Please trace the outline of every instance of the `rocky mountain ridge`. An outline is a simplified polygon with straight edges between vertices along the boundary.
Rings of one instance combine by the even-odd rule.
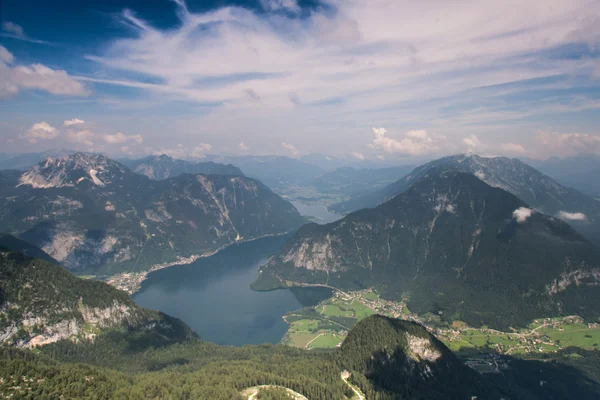
[[[374,207],[405,191],[414,182],[426,176],[432,170],[441,167],[472,174],[491,186],[503,189],[513,194],[532,206],[550,215],[558,215],[561,211],[571,213],[589,213],[589,219],[600,213],[600,203],[573,189],[564,186],[519,160],[514,158],[500,157],[484,157],[471,153],[467,153],[441,158],[418,167],[408,174],[392,184],[371,195],[364,194],[345,204],[338,205],[339,210],[354,211],[360,208]]]
[[[109,274],[125,271],[141,271],[153,265],[211,251],[240,240],[287,232],[300,226],[304,221],[295,208],[257,180],[241,176],[186,174],[160,181],[153,181],[102,155],[78,153],[70,156],[47,159],[20,175],[10,171],[0,171],[0,204],[3,208],[0,219],[5,230],[39,247],[67,267],[82,272]]]

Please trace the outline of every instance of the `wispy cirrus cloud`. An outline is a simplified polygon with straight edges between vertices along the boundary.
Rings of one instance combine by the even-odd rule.
[[[178,23],[144,19],[144,10],[122,10],[116,17],[125,33],[97,38],[101,46],[83,46],[89,50],[84,63],[40,58],[21,66],[7,49],[0,47],[0,96],[7,98],[21,92],[32,92],[33,103],[49,96],[38,96],[37,91],[64,96],[91,96],[97,105],[81,113],[109,123],[108,132],[144,131],[144,145],[156,149],[176,149],[172,142],[193,150],[197,143],[210,142],[218,151],[245,152],[238,143],[248,140],[248,132],[261,132],[250,142],[254,153],[299,154],[321,149],[354,158],[351,153],[357,150],[367,159],[425,158],[474,148],[473,136],[491,152],[531,156],[536,148],[536,131],[597,133],[589,127],[598,125],[600,118],[593,113],[600,108],[598,2],[585,0],[473,1],[457,4],[434,0],[424,4],[406,0],[320,0],[316,6],[294,0],[258,0],[248,9],[223,0],[217,7],[200,12],[187,7],[184,0],[175,0]],[[28,40],[26,19],[5,26],[1,35]],[[43,114],[24,122],[16,120],[9,135],[16,136],[22,128],[42,119],[60,125]],[[373,137],[371,126],[384,126],[389,132],[378,138]],[[406,136],[410,131],[424,131],[428,138]],[[124,110],[134,110],[140,118],[133,122]],[[281,146],[281,142],[294,143],[295,153]],[[173,135],[164,135],[165,129],[172,129]],[[135,147],[129,141],[120,147]],[[93,141],[109,146],[97,137]]]
[[[587,84],[598,65],[592,52],[588,57],[569,57],[570,46],[594,46],[600,43],[600,36],[588,16],[600,12],[600,5],[594,2],[560,0],[523,2],[471,2],[459,5],[437,0],[426,5],[405,1],[323,0],[325,6],[301,13],[297,2],[292,0],[263,0],[264,14],[233,5],[200,13],[191,12],[178,0],[179,27],[159,29],[127,9],[119,16],[134,36],[115,40],[101,53],[86,56],[108,72],[102,76],[81,76],[76,79],[99,85],[117,85],[172,99],[219,105],[223,111],[215,110],[210,118],[221,123],[236,109],[236,121],[226,121],[230,132],[259,126],[258,118],[281,118],[292,126],[288,134],[317,142],[324,137],[305,133],[312,126],[335,123],[343,130],[353,125],[358,138],[358,130],[375,123],[400,129],[411,121],[429,132],[436,131],[463,147],[462,137],[487,136],[471,126],[456,134],[447,127],[462,125],[503,124],[554,112],[579,112],[580,106],[565,101],[565,95],[550,103],[517,107],[495,100],[494,96],[516,96],[528,91],[551,88],[546,79],[561,79],[566,88]],[[519,143],[507,140],[489,145],[515,144],[502,150],[520,153]],[[436,154],[426,147],[401,154]],[[411,105],[429,102],[432,106],[411,110]],[[333,143],[343,141],[341,133],[327,138]],[[347,141],[348,154],[357,145]],[[273,151],[280,141],[270,141]],[[578,84],[567,77],[578,76]],[[298,152],[306,146],[299,142]],[[594,102],[590,98],[585,107]]]
[[[314,11],[307,20],[279,14],[260,15],[244,8],[228,7],[198,14],[180,8],[181,28],[173,30],[159,30],[126,9],[121,18],[137,34],[136,39],[116,40],[104,55],[87,57],[108,67],[158,79],[161,84],[145,86],[143,82],[113,80],[113,84],[136,85],[151,90],[168,91],[200,101],[248,101],[248,93],[259,93],[262,100],[270,98],[270,104],[282,106],[290,103],[278,101],[292,93],[306,102],[317,101],[333,96],[361,97],[366,91],[377,90],[389,105],[401,97],[419,95],[417,87],[406,93],[399,90],[415,79],[433,79],[422,94],[433,88],[438,94],[464,89],[568,72],[576,64],[567,60],[556,60],[543,66],[532,64],[534,54],[576,41],[597,40],[593,28],[582,28],[580,22],[595,6],[584,7],[584,3],[554,0],[552,8],[537,0],[514,7],[481,1],[464,7],[436,1],[436,13],[424,13],[421,7],[402,1],[347,1],[329,0],[324,2],[336,12]],[[291,0],[263,0],[267,10],[296,9],[297,3]]]
[[[25,34],[23,28],[19,25],[13,22],[9,21],[4,21],[2,24],[2,31],[15,35],[15,36],[20,38],[25,37]]]

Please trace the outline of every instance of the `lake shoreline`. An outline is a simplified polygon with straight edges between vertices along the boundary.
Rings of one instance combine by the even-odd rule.
[[[256,279],[259,269],[285,242],[288,236],[270,238],[232,247],[211,258],[204,258],[190,265],[184,265],[176,269],[162,271],[148,277],[139,291],[132,296],[133,300],[142,307],[160,311],[178,318],[185,322],[204,340],[223,345],[241,346],[250,344],[279,343],[289,330],[289,324],[282,318],[287,313],[313,306],[332,296],[332,290],[328,288],[309,287],[259,292],[250,289],[250,284]]]
[[[142,282],[146,280],[149,274],[160,270],[177,266],[189,265],[200,259],[214,256],[223,251],[235,245],[252,242],[258,240],[273,237],[278,237],[288,235],[296,230],[291,230],[285,232],[274,234],[268,234],[253,238],[237,240],[222,246],[212,251],[200,254],[196,254],[186,257],[181,256],[175,261],[161,263],[152,265],[148,270],[137,272],[121,273],[112,275],[105,280],[105,282],[118,289],[126,292],[131,296],[140,290]]]

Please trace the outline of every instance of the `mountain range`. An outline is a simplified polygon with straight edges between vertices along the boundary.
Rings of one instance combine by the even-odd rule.
[[[350,200],[333,205],[329,208],[337,212],[350,212],[363,208],[374,207],[407,190],[411,184],[428,175],[430,171],[440,167],[444,167],[472,174],[491,186],[500,188],[513,194],[535,209],[552,216],[558,217],[570,223],[590,240],[600,244],[600,202],[574,189],[564,186],[547,176],[517,159],[512,159],[504,157],[484,157],[474,154],[464,154],[441,158],[418,167],[408,174],[395,182],[379,190],[360,193],[353,196]]]
[[[105,156],[92,154],[78,153],[69,156],[46,159],[23,173],[9,170],[0,172],[0,222],[6,232],[14,234],[40,248],[68,268],[82,272],[107,274],[115,272],[144,270],[155,264],[214,251],[237,241],[284,233],[300,226],[305,221],[290,203],[282,199],[259,181],[243,176],[223,175],[185,174],[159,181],[154,181]]]
[[[389,299],[406,301],[411,310],[420,314],[432,312],[450,320],[462,320],[473,326],[487,325],[505,329],[512,326],[522,326],[535,318],[568,314],[578,314],[591,319],[600,317],[600,251],[563,220],[536,211],[525,202],[506,190],[491,186],[475,175],[463,172],[446,163],[441,163],[418,175],[413,173],[403,181],[411,183],[407,190],[375,208],[357,211],[336,222],[325,225],[305,224],[275,257],[263,269],[259,279],[275,279],[284,286],[297,282],[330,285],[344,290],[374,287]],[[490,181],[503,184],[502,177],[485,171]]]
[[[240,169],[230,164],[228,165],[216,163],[211,161],[207,162],[193,162],[171,158],[164,154],[157,156],[151,156],[136,160],[123,159],[119,161],[131,169],[135,172],[144,175],[153,180],[161,180],[177,176],[185,173],[194,174],[217,175],[227,175],[242,176],[244,175]]]

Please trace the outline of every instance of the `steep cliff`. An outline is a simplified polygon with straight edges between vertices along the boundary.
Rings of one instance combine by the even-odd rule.
[[[42,346],[65,339],[76,341],[86,340],[93,341],[97,335],[112,330],[117,330],[144,335],[158,336],[165,343],[195,338],[195,334],[181,321],[158,312],[144,309],[136,305],[126,293],[117,290],[102,282],[81,279],[74,276],[64,268],[39,259],[31,258],[6,250],[0,250],[0,343],[21,347],[31,347]]]

